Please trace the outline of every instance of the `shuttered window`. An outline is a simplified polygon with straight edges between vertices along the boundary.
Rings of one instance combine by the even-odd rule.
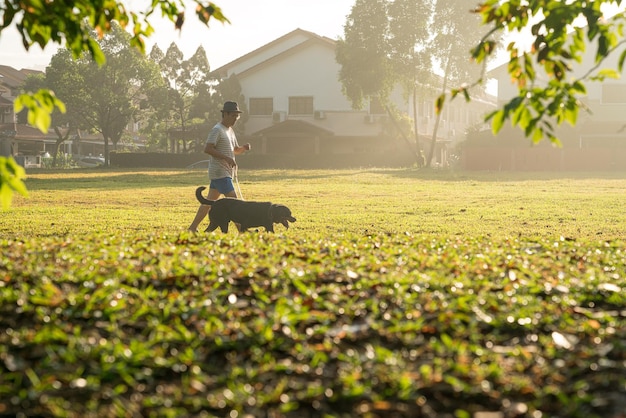
[[[293,97],[289,97],[289,115],[313,115],[314,111],[313,102],[313,96],[295,96]]]
[[[250,115],[256,115],[265,116],[272,115],[273,111],[273,98],[250,98],[249,101],[250,108],[249,111]]]

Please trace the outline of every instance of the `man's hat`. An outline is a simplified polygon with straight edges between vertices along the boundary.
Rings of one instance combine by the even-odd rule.
[[[243,113],[239,108],[237,102],[229,101],[228,101],[224,103],[223,107],[222,112],[232,112]]]

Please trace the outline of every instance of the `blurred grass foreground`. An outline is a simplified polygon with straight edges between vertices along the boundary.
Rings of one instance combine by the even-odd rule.
[[[279,225],[276,232],[189,234],[185,230],[196,211],[194,188],[206,182],[205,173],[188,171],[129,172],[94,170],[32,173],[26,181],[31,197],[16,196],[11,210],[0,213],[0,414],[4,416],[113,417],[511,417],[623,417],[626,410],[626,272],[623,212],[625,179],[612,176],[591,178],[536,176],[491,178],[453,173],[373,170],[306,172],[248,171],[239,179],[246,199],[288,204],[298,220],[288,231]]]

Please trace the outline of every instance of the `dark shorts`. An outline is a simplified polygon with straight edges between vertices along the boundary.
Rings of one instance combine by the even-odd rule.
[[[220,193],[225,195],[234,191],[235,189],[232,180],[232,178],[228,177],[223,177],[225,178],[215,179],[211,180],[210,184],[210,188],[218,190]]]

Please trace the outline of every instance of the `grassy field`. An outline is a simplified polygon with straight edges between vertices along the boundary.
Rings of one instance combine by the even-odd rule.
[[[256,171],[241,173],[240,184],[245,200],[267,200],[287,204],[299,220],[288,236],[301,236],[308,233],[341,234],[393,234],[404,233],[442,237],[489,237],[560,238],[610,240],[626,238],[626,193],[626,173],[587,177],[583,175],[526,174],[422,172],[414,170],[363,170],[359,171]],[[115,233],[125,232],[178,234],[186,229],[198,208],[194,194],[196,186],[207,184],[205,171],[79,171],[31,174],[26,183],[32,194],[27,200],[17,195],[11,212],[1,215],[12,220],[0,226],[0,236],[55,237],[66,234]]]
[[[242,171],[239,181],[245,199],[288,204],[298,221],[288,230],[277,224],[275,235],[263,232],[191,234],[185,231],[196,212],[195,187],[207,183],[204,171],[107,170],[45,171],[28,173],[29,198],[15,197],[11,210],[0,213],[0,414],[38,416],[394,417],[623,417],[626,410],[626,193],[626,173],[565,174],[561,173],[472,173],[391,169],[334,171]]]

